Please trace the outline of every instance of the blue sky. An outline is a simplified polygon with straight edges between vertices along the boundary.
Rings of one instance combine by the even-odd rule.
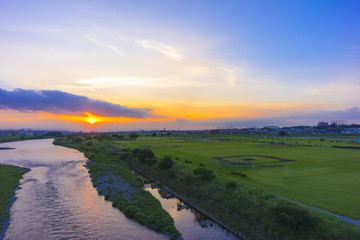
[[[359,98],[360,84],[360,2],[356,1],[47,1],[20,1],[0,0],[0,88],[11,91],[17,88],[28,90],[56,90],[132,108],[152,109],[152,115],[161,118],[122,122],[123,129],[148,128],[162,126],[178,128],[211,127],[214,121],[218,126],[223,122],[250,122],[254,120],[272,123],[278,118],[281,125],[302,124],[314,124],[318,121],[330,121],[329,116],[354,122],[360,122]],[[3,127],[18,127],[25,118],[29,128],[45,116],[46,107],[43,112],[36,109],[38,116],[4,106],[0,112]],[[55,125],[73,129],[86,127],[50,117]],[[23,114],[15,124],[11,116]],[[99,129],[110,127],[115,123],[102,124]],[[50,120],[46,126],[52,128]]]

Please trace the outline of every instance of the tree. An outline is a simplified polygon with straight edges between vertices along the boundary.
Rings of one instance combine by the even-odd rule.
[[[172,168],[173,164],[173,161],[171,157],[169,156],[164,156],[162,160],[160,161],[158,166],[160,170],[167,170],[171,168]]]
[[[137,154],[140,161],[143,162],[146,160],[144,159],[150,158],[150,159],[155,157],[155,156],[152,150],[148,149],[141,149]]]
[[[139,137],[140,136],[136,133],[133,132],[129,134],[129,138],[131,139],[135,139]]]
[[[286,136],[287,134],[287,132],[283,130],[281,130],[278,132],[279,136]]]
[[[214,175],[212,170],[208,170],[202,167],[200,167],[194,170],[194,174],[200,177],[201,179],[210,181],[214,179],[216,176]]]
[[[152,135],[152,137],[156,137],[157,133],[156,135],[156,132],[153,132]]]
[[[310,213],[307,209],[294,203],[284,200],[278,200],[275,204],[271,206],[268,213],[274,221],[276,223],[284,229],[289,232],[300,232],[305,233],[311,231],[315,226],[318,221],[318,218]]]

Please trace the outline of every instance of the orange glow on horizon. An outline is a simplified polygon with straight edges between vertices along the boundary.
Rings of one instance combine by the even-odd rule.
[[[119,126],[158,126],[167,122],[171,122],[175,125],[176,121],[183,120],[183,122],[189,121],[189,123],[194,122],[221,119],[253,118],[260,117],[258,118],[276,117],[287,114],[302,112],[311,112],[319,109],[324,110],[329,110],[333,111],[337,109],[341,109],[342,105],[326,104],[264,104],[220,103],[213,103],[198,102],[194,103],[183,101],[177,101],[165,103],[154,103],[148,102],[134,107],[143,108],[145,105],[154,110],[150,113],[157,117],[149,117],[141,119],[126,117],[112,117],[95,115],[89,112],[84,112],[78,115],[72,115],[58,114],[43,112],[39,112],[25,113],[13,110],[0,110],[0,122],[23,123],[43,126],[41,122],[42,121],[50,124],[52,119],[58,126],[61,126],[61,121],[68,122],[63,124],[69,126],[72,124],[78,128],[95,129],[103,129],[108,124],[119,124]]]
[[[85,111],[83,116],[73,115],[55,114],[43,112],[42,112],[37,113],[46,118],[50,118],[55,119],[67,121],[81,123],[87,123],[91,125],[94,125],[100,123],[106,123],[127,122],[144,121],[148,121],[165,120],[162,118],[152,118],[138,119],[127,117],[112,117],[93,115],[94,114]]]

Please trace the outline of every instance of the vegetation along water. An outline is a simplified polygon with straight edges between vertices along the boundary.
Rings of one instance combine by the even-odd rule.
[[[54,143],[79,149],[91,160],[89,167],[93,182],[100,192],[127,215],[142,223],[160,231],[170,232],[173,238],[179,236],[168,217],[161,217],[161,221],[149,221],[153,215],[158,219],[159,214],[147,209],[153,203],[144,195],[134,195],[131,191],[123,192],[119,189],[115,189],[114,185],[121,185],[121,178],[136,186],[136,182],[130,170],[131,167],[136,168],[172,189],[225,223],[243,233],[247,238],[256,239],[360,239],[360,231],[358,227],[342,221],[334,216],[317,211],[288,200],[287,198],[357,219],[359,219],[360,213],[358,204],[360,195],[355,183],[359,180],[360,163],[358,162],[360,151],[349,148],[336,148],[332,146],[358,147],[352,139],[341,139],[333,136],[319,137],[294,136],[290,137],[236,136],[200,135],[186,136],[141,136],[135,140],[118,134],[87,135],[83,134],[56,139]]]

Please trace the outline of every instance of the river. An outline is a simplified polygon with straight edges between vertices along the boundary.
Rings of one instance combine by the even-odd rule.
[[[0,151],[0,163],[13,165],[30,169],[20,182],[20,187],[15,194],[16,200],[10,209],[10,221],[3,239],[15,240],[70,239],[119,239],[123,240],[132,239],[158,240],[169,239],[166,235],[153,231],[128,218],[117,209],[112,207],[111,202],[105,200],[103,196],[99,196],[96,190],[92,185],[89,174],[85,166],[87,160],[81,152],[73,149],[52,145],[53,139],[46,139],[42,140],[33,140],[0,144],[0,148],[4,147],[15,148]],[[159,199],[164,209],[168,211],[174,219],[175,224],[185,240],[215,239],[228,240],[237,239],[236,237],[216,224],[207,228],[201,228],[199,221],[201,217],[192,209],[177,211],[176,206],[177,200],[165,200],[160,197],[157,192],[149,190],[153,195]]]
[[[53,145],[50,139],[3,143],[0,147],[12,147],[16,149],[0,151],[0,163],[10,164],[31,169],[24,176],[20,183],[20,188],[16,192],[16,200],[10,209],[10,222],[3,239],[13,240],[74,239],[168,239],[164,234],[160,234],[145,227],[128,218],[121,212],[112,206],[111,202],[105,201],[103,196],[99,196],[92,184],[87,170],[84,166],[87,160],[82,153],[76,150]]]

